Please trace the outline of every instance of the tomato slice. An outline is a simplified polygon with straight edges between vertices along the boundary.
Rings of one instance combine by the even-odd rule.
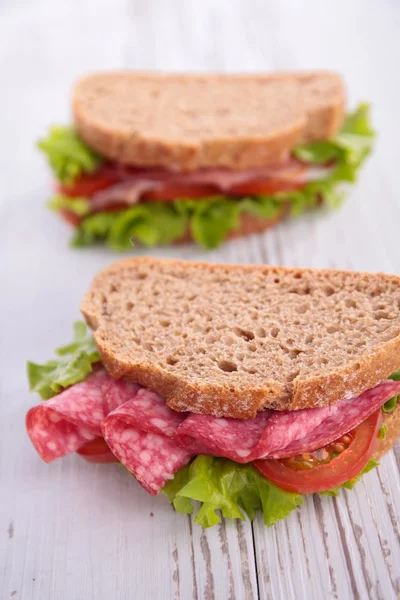
[[[58,183],[56,185],[56,190],[64,195],[71,197],[89,197],[96,192],[106,188],[114,184],[118,181],[117,177],[112,176],[104,173],[101,170],[93,174],[88,174],[82,175],[70,185],[65,185]]]
[[[105,441],[102,437],[97,437],[80,448],[77,452],[82,458],[88,462],[100,464],[109,463],[119,463],[118,459],[113,455],[109,447]]]
[[[290,459],[267,459],[254,461],[254,465],[266,478],[279,487],[288,491],[303,494],[321,492],[341,485],[359,474],[367,463],[373,452],[378,440],[378,433],[381,421],[381,408],[349,433],[322,450],[322,454],[335,452],[339,451],[339,455],[328,462],[317,459],[313,461],[309,460],[312,455],[304,455]],[[340,453],[340,447],[347,446]]]
[[[219,193],[217,187],[210,185],[196,185],[173,183],[164,183],[155,190],[145,193],[142,197],[148,201],[172,201],[183,197],[195,199],[198,198],[205,198]],[[269,179],[255,181],[239,184],[230,188],[228,195],[236,196],[245,195],[272,194],[283,191],[291,191],[301,189],[306,183],[292,180],[274,179]]]
[[[230,194],[237,195],[248,195],[271,194],[286,191],[291,191],[298,190],[304,187],[306,183],[305,181],[297,181],[288,179],[268,178],[270,179],[264,179],[241,184],[234,186],[230,189]]]
[[[218,192],[217,187],[210,185],[192,185],[187,183],[178,184],[180,183],[169,183],[165,182],[155,190],[147,192],[143,196],[144,200],[157,201],[172,201],[178,198],[205,198],[217,194]]]
[[[75,213],[67,209],[61,209],[59,212],[64,221],[76,228],[78,228],[81,222],[81,217]]]

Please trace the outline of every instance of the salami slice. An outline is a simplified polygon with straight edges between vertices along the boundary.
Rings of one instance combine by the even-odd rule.
[[[33,445],[43,460],[49,462],[76,451],[90,441],[101,435],[101,423],[108,412],[107,406],[105,406],[103,388],[110,380],[115,383],[105,371],[102,370],[92,374],[84,381],[68,388],[57,396],[30,409],[26,417],[26,423],[27,431]],[[135,394],[138,386],[134,390]]]
[[[101,388],[106,376],[104,370],[91,375],[84,381],[69,388],[55,397],[30,409],[26,417],[26,425],[28,434],[35,448],[43,460],[49,462],[75,451],[87,442],[92,440],[101,433],[100,424],[104,417],[103,404],[103,396]]]
[[[102,423],[102,429],[104,437],[112,452],[121,462],[139,481],[144,488],[153,495],[159,492],[167,480],[171,479],[178,470],[188,463],[193,454],[190,450],[180,446],[172,437],[179,424],[186,418],[186,414],[173,411],[166,406],[165,401],[156,394],[142,388],[133,398],[111,413]]]
[[[364,421],[387,401],[394,396],[400,393],[400,382],[388,380],[371,389],[366,391],[356,398],[344,399],[331,406],[317,409],[306,409],[295,412],[307,413],[307,415],[301,415],[299,420],[304,426],[303,430],[297,426],[297,435],[293,437],[293,425],[288,424],[285,416],[281,417],[281,421],[276,428],[275,415],[271,417],[263,434],[261,444],[265,441],[266,443],[263,447],[266,456],[273,458],[284,458],[312,451],[325,446],[351,430]],[[292,439],[285,447],[278,447],[277,440],[281,435],[275,437],[274,428],[281,431],[285,424],[289,435],[286,440]],[[314,416],[315,411],[324,411],[315,416]],[[303,417],[307,416],[307,422]],[[323,413],[324,418],[320,420]]]
[[[254,450],[257,446],[265,428],[272,411],[267,410],[257,414],[254,419],[244,420],[229,418],[219,418],[205,415],[191,414],[177,429],[175,436],[178,442],[187,447],[197,448],[200,442],[203,447],[202,454],[210,454],[225,457],[238,462],[250,462],[253,458]]]
[[[328,407],[285,412],[271,411],[260,412],[255,419],[243,420],[192,414],[180,424],[175,433],[175,438],[185,447],[195,448],[199,441],[205,448],[202,453],[225,457],[240,463],[245,463],[264,458],[281,458],[312,451],[322,447],[348,432],[366,419],[389,399],[400,392],[400,382],[387,380],[356,398],[344,399]]]
[[[171,188],[186,190],[181,196],[190,197],[192,193],[197,198],[199,189],[209,188],[208,196],[213,193],[235,194],[235,188],[244,184],[249,185],[262,182],[301,183],[307,181],[307,166],[293,157],[281,163],[271,166],[237,171],[224,168],[212,168],[202,169],[194,172],[178,173],[161,169],[141,169],[129,168],[119,165],[109,165],[103,168],[104,173],[117,179],[116,183],[94,193],[90,198],[92,211],[96,212],[121,205],[130,206],[137,204],[150,192],[157,192],[160,198],[169,197]],[[326,171],[320,176],[326,175]]]
[[[151,494],[157,494],[168,480],[195,455],[202,454],[225,457],[239,463],[247,463],[258,459],[283,458],[312,451],[325,446],[357,426],[393,396],[400,393],[400,381],[387,380],[356,398],[344,399],[329,407],[280,412],[268,410],[259,413],[254,419],[242,420],[176,412],[166,406],[164,399],[152,392],[125,380],[115,381],[102,369],[90,375],[86,380],[67,389],[57,396],[29,410],[26,420],[28,434],[39,455],[47,462],[82,449],[82,454],[94,456],[96,448],[104,450],[102,435],[111,451]]]
[[[102,390],[104,401],[104,413],[106,415],[113,411],[136,395],[140,388],[138,384],[125,380],[115,380],[108,376],[107,375],[102,385]]]

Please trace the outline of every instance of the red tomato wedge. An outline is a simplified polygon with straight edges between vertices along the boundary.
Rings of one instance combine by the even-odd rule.
[[[101,464],[108,463],[119,463],[118,459],[113,455],[109,447],[105,441],[102,437],[98,437],[81,447],[77,452],[82,458],[88,462]]]
[[[106,188],[114,184],[118,181],[117,177],[106,174],[103,174],[101,170],[95,173],[83,175],[76,179],[72,185],[65,185],[58,183],[56,185],[56,190],[64,195],[71,197],[89,197],[96,192]]]
[[[271,178],[263,180],[254,181],[233,186],[230,190],[230,194],[235,195],[249,195],[272,194],[285,191],[293,191],[298,190],[304,187],[306,183],[305,181],[298,181],[287,179],[275,179]]]
[[[204,198],[218,194],[218,188],[212,185],[196,184],[163,183],[155,190],[144,193],[143,198],[150,201],[172,201],[178,198]]]
[[[60,209],[60,214],[64,221],[76,228],[78,228],[81,222],[81,217],[75,213],[67,209]]]
[[[328,462],[316,461],[316,466],[310,465],[309,460],[313,455],[304,455],[296,457],[294,461],[290,459],[267,459],[254,461],[254,465],[266,478],[279,487],[288,491],[303,494],[316,493],[340,486],[360,473],[367,463],[373,452],[378,440],[378,433],[381,421],[381,408],[341,439],[347,439],[349,445],[340,454]],[[339,440],[326,447],[329,453],[336,450]]]
[[[163,183],[158,189],[144,194],[143,198],[148,201],[172,201],[178,198],[189,198],[196,199],[205,198],[223,193],[219,191],[216,186],[209,185],[191,184]],[[305,186],[305,182],[274,179],[270,178],[265,180],[253,181],[232,186],[226,194],[233,196],[249,195],[272,194],[283,191],[291,191],[300,189]]]

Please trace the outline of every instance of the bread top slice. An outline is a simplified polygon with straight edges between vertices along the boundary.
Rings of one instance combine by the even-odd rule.
[[[160,166],[172,171],[189,171],[205,167],[225,167],[237,170],[274,164],[285,158],[296,144],[327,138],[335,134],[343,119],[345,104],[344,84],[340,76],[331,72],[289,73],[266,75],[226,75],[221,74],[195,75],[129,72],[91,74],[77,82],[73,92],[72,106],[76,126],[80,135],[87,144],[107,158],[122,163],[141,166]]]
[[[159,393],[173,410],[249,419],[266,406],[279,410],[324,406],[343,398],[355,396],[376,385],[400,367],[400,277],[382,274],[259,266],[223,265],[148,258],[133,258],[117,262],[96,276],[81,306],[82,313],[91,328],[104,365],[114,378],[126,377]]]

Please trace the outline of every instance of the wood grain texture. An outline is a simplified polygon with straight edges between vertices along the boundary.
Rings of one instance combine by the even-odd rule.
[[[47,466],[33,452],[24,431],[24,413],[37,399],[27,394],[24,367],[26,357],[38,361],[48,358],[55,345],[69,339],[71,322],[78,317],[78,305],[92,275],[116,257],[102,249],[78,253],[67,249],[68,229],[42,207],[49,190],[49,173],[32,144],[52,122],[68,122],[68,95],[72,81],[88,70],[127,67],[160,69],[241,71],[306,68],[330,68],[342,71],[348,83],[350,103],[366,98],[374,103],[374,121],[379,131],[378,147],[346,204],[337,213],[318,213],[285,223],[264,234],[230,242],[221,249],[206,254],[193,245],[154,250],[150,254],[216,261],[267,263],[294,266],[354,268],[400,273],[397,227],[400,215],[397,139],[399,128],[397,60],[399,49],[400,5],[396,1],[338,0],[334,3],[257,0],[172,0],[168,1],[88,0],[17,2],[6,0],[0,4],[0,70],[2,77],[0,104],[0,279],[1,283],[0,388],[1,392],[0,481],[0,596],[6,598],[71,600],[135,598],[164,599],[250,599],[400,598],[400,550],[399,527],[400,499],[400,449],[387,455],[378,470],[369,474],[354,492],[343,493],[339,498],[308,498],[298,512],[272,529],[266,529],[259,517],[253,524],[228,522],[204,532],[188,518],[175,514],[164,498],[151,498],[116,465],[90,466],[74,456]]]

